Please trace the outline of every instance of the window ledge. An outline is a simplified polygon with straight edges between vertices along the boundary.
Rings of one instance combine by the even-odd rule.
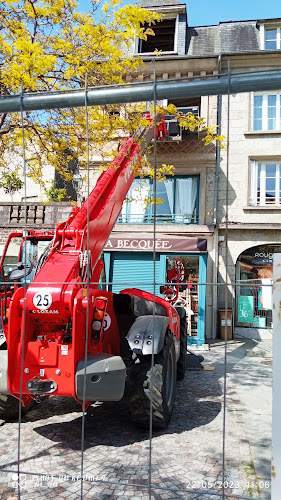
[[[142,56],[142,58],[145,58],[146,56],[150,58],[152,57],[159,57],[169,55],[175,55],[179,54],[175,51],[159,51],[162,52],[156,55],[158,56],[156,56],[155,52],[139,52],[135,53],[135,56]]]
[[[281,130],[270,130],[264,131],[264,130],[262,131],[248,131],[244,132],[244,135],[247,136],[252,136],[269,135],[281,135]]]
[[[243,210],[246,211],[252,210],[257,211],[262,211],[267,210],[265,211],[272,210],[281,210],[281,205],[275,205],[253,206],[248,205],[248,206],[243,207]]]

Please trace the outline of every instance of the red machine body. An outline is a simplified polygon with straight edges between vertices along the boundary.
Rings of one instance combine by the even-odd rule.
[[[28,236],[18,232],[11,235],[4,251],[0,269],[4,269],[9,246],[14,237],[21,240],[17,261],[19,269],[24,245],[44,246],[50,244],[37,261],[35,275],[29,283],[25,271],[25,276],[15,280],[12,288],[7,286],[2,301],[2,316],[7,345],[7,385],[9,393],[18,399],[22,393],[22,405],[26,405],[38,394],[49,394],[73,397],[82,404],[80,376],[82,361],[86,367],[85,352],[91,363],[89,370],[96,369],[89,376],[92,383],[109,377],[109,372],[120,374],[122,370],[122,344],[132,331],[125,335],[122,326],[123,311],[128,310],[133,323],[137,315],[133,302],[149,308],[151,303],[157,313],[161,331],[167,325],[176,342],[180,340],[180,319],[176,310],[165,300],[137,289],[128,289],[121,291],[117,300],[113,293],[98,288],[103,265],[100,259],[101,252],[120,212],[124,200],[134,178],[133,167],[142,151],[139,145],[132,137],[123,142],[111,168],[101,174],[89,198],[78,211],[74,210],[66,222],[58,225],[55,233],[48,233],[29,231]],[[104,400],[99,396],[88,397],[92,389],[87,386],[86,395],[86,407],[95,399]],[[124,393],[117,390],[104,397],[115,401]],[[135,336],[131,342],[131,350],[141,334],[134,332]],[[102,365],[101,374],[96,370],[100,361]],[[142,339],[145,344],[145,333],[141,332]],[[119,367],[111,368],[116,361]]]

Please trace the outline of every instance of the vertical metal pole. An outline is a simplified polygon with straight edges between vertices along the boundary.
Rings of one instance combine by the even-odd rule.
[[[20,380],[19,408],[18,427],[18,456],[17,465],[18,487],[18,500],[20,500],[21,496],[21,480],[20,475],[21,453],[21,431],[22,409],[23,378],[24,356],[25,331],[26,325],[26,313],[25,304],[27,284],[26,281],[26,277],[25,275],[23,284],[24,286],[24,303],[22,328],[21,337],[22,342]],[[21,119],[22,141],[23,166],[24,186],[24,243],[23,260],[25,264],[27,258],[26,249],[27,223],[27,202],[26,171],[26,143],[25,139],[24,118],[24,113],[22,104],[23,102],[23,82],[21,85]]]
[[[156,70],[154,67],[154,85],[153,108],[154,140],[154,166],[153,189],[153,256],[153,325],[152,346],[151,369],[153,371],[155,361],[154,354],[154,336],[155,314],[155,307],[156,285],[156,248],[155,244],[156,238],[156,188],[157,156],[157,139],[156,135],[157,129],[157,125],[156,120],[157,112],[156,105],[157,107],[156,92]],[[152,395],[151,393],[150,402],[150,414],[149,437],[149,500],[153,499],[152,498],[152,451],[153,417],[153,410]]]
[[[281,370],[281,253],[275,253],[273,260],[273,343],[272,347],[273,357],[273,375],[272,394],[273,398],[272,407],[272,468],[271,472],[272,480],[272,489],[271,500],[280,500],[281,484],[281,432],[280,428],[281,418],[281,401],[280,392]]]
[[[224,287],[225,293],[224,297],[225,305],[225,318],[224,337],[225,341],[224,360],[224,374],[223,397],[223,432],[222,436],[223,440],[222,459],[222,499],[225,500],[225,479],[226,457],[226,404],[227,382],[227,329],[228,307],[229,280],[228,273],[228,219],[229,197],[229,148],[230,126],[230,61],[228,58],[228,79],[229,83],[227,101],[227,146],[226,169],[226,186],[225,209],[225,282]]]
[[[87,299],[86,320],[85,343],[85,353],[84,357],[85,361],[84,369],[83,390],[82,420],[81,437],[81,473],[80,496],[81,500],[83,500],[84,472],[84,460],[85,438],[86,399],[86,381],[87,367],[88,351],[89,329],[89,292],[90,278],[89,255],[89,193],[89,164],[90,160],[89,145],[89,118],[88,113],[87,90],[87,75],[85,75],[85,114],[86,136],[86,143],[87,147],[86,151],[87,157],[87,223],[87,270],[86,274],[87,286]]]

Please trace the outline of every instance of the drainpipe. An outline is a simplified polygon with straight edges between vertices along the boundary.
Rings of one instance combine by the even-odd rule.
[[[216,168],[215,189],[214,211],[214,221],[213,219],[214,228],[216,228],[217,222],[217,215],[218,193],[218,189],[219,173],[220,151],[220,147],[218,143],[216,146]],[[221,118],[222,100],[222,96],[218,94],[217,99],[217,132],[220,136],[221,132]],[[218,74],[222,73],[221,72],[221,53],[218,57]]]
[[[219,242],[218,239],[217,216],[218,196],[219,169],[220,161],[220,147],[217,143],[216,148],[216,169],[215,182],[214,205],[214,216],[213,220],[214,232],[213,242],[214,248],[214,258],[213,260],[214,264],[213,275],[213,298],[212,302],[213,304],[212,327],[212,338],[216,338],[217,328],[217,319],[218,297],[218,266],[219,262],[218,247]],[[221,125],[222,103],[222,96],[218,94],[217,99],[217,132],[220,136],[221,132]],[[218,57],[218,74],[222,73],[221,72],[221,53]]]

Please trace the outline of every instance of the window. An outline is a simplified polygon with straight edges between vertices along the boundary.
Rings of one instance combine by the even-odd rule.
[[[188,110],[196,108],[198,114],[196,115],[197,117],[200,113],[199,112],[201,104],[201,97],[193,97],[189,98],[176,98],[170,99],[166,101],[166,105],[173,104],[177,107],[177,108],[182,109],[188,108]]]
[[[156,183],[156,197],[163,202],[156,204],[156,223],[198,224],[199,196],[199,176],[188,176],[180,177],[176,176]],[[135,179],[128,194],[127,198],[123,205],[118,221],[119,223],[144,224],[153,223],[154,204],[148,202],[153,196],[153,179],[147,178],[142,179]]]
[[[277,130],[281,130],[281,124],[280,119],[281,115],[280,111],[281,103],[281,97],[280,99],[281,91],[270,94],[255,94],[253,97],[253,131]]]
[[[249,203],[253,206],[280,205],[281,197],[280,172],[281,166],[280,164],[271,162],[263,162],[251,161],[251,181],[250,198]]]
[[[148,28],[153,29],[154,35],[148,35],[146,40],[138,39],[138,53],[153,53],[156,49],[163,52],[176,52],[176,40],[177,22],[177,18],[172,18],[170,19],[165,19],[150,27],[145,24],[144,29]]]
[[[188,330],[188,335],[193,337],[198,335],[198,327],[200,323],[200,316],[205,313],[201,310],[204,308],[199,308],[199,293],[204,291],[201,287],[192,285],[191,283],[198,283],[199,279],[199,267],[200,257],[193,255],[167,255],[166,260],[166,282],[173,282],[170,278],[169,271],[173,274],[173,270],[179,262],[184,272],[182,283],[189,282],[188,286],[183,284],[179,288],[179,295],[174,305],[185,308],[186,314],[186,318]]]
[[[35,270],[38,262],[51,240],[50,239],[38,240],[34,238],[27,239],[24,244],[22,236],[17,236],[11,238],[6,252],[3,264],[4,265],[3,269],[6,281],[9,281],[11,272],[15,270],[18,261],[25,263],[30,263],[32,266],[30,273],[24,277],[17,279],[18,283],[22,282],[30,283],[33,278],[35,274]],[[0,278],[3,280],[3,277]]]
[[[280,49],[280,29],[279,27],[277,28],[269,29],[265,29],[264,34],[264,49],[267,50],[273,50]]]
[[[174,115],[165,115],[165,119],[167,130],[167,140],[181,140],[186,138],[192,133],[190,130],[186,130],[180,127],[178,120]],[[200,116],[199,115],[199,106],[193,106],[191,107],[177,107],[178,111],[184,114],[189,113],[196,117]],[[198,133],[198,129],[195,129],[194,133]]]
[[[259,328],[272,328],[272,289],[273,267],[273,259],[274,253],[281,251],[280,245],[259,245],[248,249],[241,253],[237,260],[236,267],[236,325],[250,328],[254,327]]]
[[[177,110],[183,114],[189,113],[196,117],[200,116],[201,97],[197,98],[191,98],[175,99],[169,100],[165,99],[158,101],[158,105],[161,105],[166,107],[171,104],[174,104],[177,108]],[[171,115],[165,115],[165,119],[167,131],[167,137],[164,137],[164,140],[171,140],[180,141],[185,139],[189,137],[193,133],[198,133],[197,129],[193,132],[183,129],[179,124],[178,120],[175,115],[169,114]],[[146,106],[148,110],[153,105],[153,101],[149,101]]]

